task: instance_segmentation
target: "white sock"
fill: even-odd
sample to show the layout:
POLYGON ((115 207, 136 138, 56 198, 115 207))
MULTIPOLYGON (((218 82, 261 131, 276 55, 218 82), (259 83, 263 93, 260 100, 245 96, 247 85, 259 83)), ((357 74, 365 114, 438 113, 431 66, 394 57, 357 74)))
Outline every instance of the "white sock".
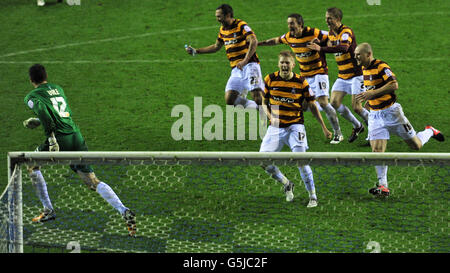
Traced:
POLYGON ((433 131, 430 129, 425 129, 425 130, 420 132, 416 134, 419 139, 422 143, 422 146, 429 141, 429 140, 433 135, 433 131))
POLYGON ((344 104, 342 104, 338 107, 337 111, 346 119, 350 122, 351 122, 354 128, 357 128, 361 126, 361 124, 351 112, 344 104))
POLYGON ((325 106, 324 111, 328 119, 329 120, 332 127, 333 127, 334 133, 336 135, 342 135, 340 128, 339 122, 337 116, 336 111, 329 103, 325 106))
POLYGON ((364 108, 362 108, 362 111, 360 115, 362 117, 366 124, 368 124, 368 121, 369 111, 364 108))
POLYGON ((110 186, 103 182, 100 182, 97 186, 97 187, 96 191, 112 206, 117 210, 119 211, 121 215, 124 213, 127 208, 124 206, 118 197, 115 193, 111 188, 110 186))
POLYGON ((306 166, 298 167, 298 168, 303 181, 311 199, 317 199, 314 182, 312 170, 309 165, 304 165, 306 166))
POLYGON ((388 167, 387 165, 383 165, 381 166, 375 166, 376 171, 378 180, 380 185, 387 187, 388 187, 387 178, 387 173, 388 167))
POLYGON ((49 197, 45 180, 40 170, 34 170, 30 175, 30 177, 32 181, 32 185, 34 186, 36 194, 40 200, 46 210, 47 209, 53 210, 53 207, 49 198, 49 197))
POLYGON ((281 172, 278 167, 277 167, 273 165, 270 165, 265 168, 265 169, 268 174, 273 178, 284 185, 286 185, 289 181, 281 172))

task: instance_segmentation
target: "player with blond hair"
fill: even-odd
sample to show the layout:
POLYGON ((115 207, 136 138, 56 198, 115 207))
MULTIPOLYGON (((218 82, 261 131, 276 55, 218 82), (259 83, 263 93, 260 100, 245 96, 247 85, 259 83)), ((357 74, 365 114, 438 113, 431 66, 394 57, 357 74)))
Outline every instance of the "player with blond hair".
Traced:
MULTIPOLYGON (((290 51, 282 51, 279 55, 279 59, 278 64, 279 70, 266 76, 264 80, 265 84, 264 95, 262 101, 262 107, 270 119, 270 124, 260 146, 260 152, 280 152, 284 145, 288 145, 292 152, 306 152, 308 145, 304 123, 303 104, 305 101, 320 125, 324 134, 328 138, 332 134, 327 128, 315 103, 315 98, 308 83, 305 78, 293 72, 296 63, 294 54, 290 51)), ((301 177, 309 194, 308 208, 317 206, 317 198, 312 170, 309 165, 298 166, 301 177)), ((287 179, 275 165, 264 166, 265 171, 284 186, 287 201, 292 201, 294 197, 293 193, 294 183, 287 179)))
MULTIPOLYGON (((338 119, 335 110, 329 102, 329 87, 328 68, 324 52, 318 52, 310 49, 306 46, 311 42, 326 43, 329 32, 314 28, 305 25, 303 18, 300 14, 294 13, 287 17, 288 32, 282 35, 262 41, 258 42, 258 46, 270 46, 282 44, 288 45, 295 54, 296 59, 299 63, 300 75, 306 78, 313 92, 315 97, 321 108, 325 113, 334 131, 334 135, 338 136, 342 135, 338 119)), ((341 143, 335 136, 330 143, 335 144, 341 143)))

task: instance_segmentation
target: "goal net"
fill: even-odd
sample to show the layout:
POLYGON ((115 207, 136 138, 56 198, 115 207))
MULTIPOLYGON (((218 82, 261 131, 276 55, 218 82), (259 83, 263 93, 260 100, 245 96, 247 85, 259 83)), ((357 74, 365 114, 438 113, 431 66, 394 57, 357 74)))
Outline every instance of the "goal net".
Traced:
POLYGON ((259 253, 278 252, 449 252, 449 201, 450 153, 316 153, 198 152, 12 152, 8 154, 9 170, 8 185, 0 197, 0 252, 156 252, 175 253, 194 252, 259 253), (99 194, 89 189, 69 167, 70 164, 92 164, 97 177, 112 188, 125 205, 136 213, 137 233, 135 238, 129 237, 124 220, 99 194), (41 171, 47 183, 48 193, 56 212, 56 219, 45 223, 32 223, 31 219, 41 213, 42 205, 34 191, 27 170, 28 166, 41 166, 41 171), (312 167, 319 206, 307 209, 309 198, 297 167, 306 163, 312 167), (374 165, 388 165, 388 181, 391 194, 388 198, 376 198, 367 192, 378 181, 374 165), (269 176, 261 166, 277 165, 287 178, 296 184, 293 202, 287 202, 281 184, 269 176))

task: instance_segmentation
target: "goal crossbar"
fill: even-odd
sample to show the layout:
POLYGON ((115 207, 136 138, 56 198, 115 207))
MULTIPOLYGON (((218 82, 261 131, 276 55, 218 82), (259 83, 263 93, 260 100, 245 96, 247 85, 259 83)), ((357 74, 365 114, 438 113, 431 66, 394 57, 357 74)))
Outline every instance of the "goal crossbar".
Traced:
POLYGON ((9 152, 8 155, 11 165, 19 164, 23 163, 30 164, 37 162, 48 164, 64 163, 77 164, 116 164, 121 162, 138 161, 146 162, 148 164, 163 160, 168 161, 179 162, 186 161, 207 163, 212 161, 225 163, 230 161, 248 161, 248 164, 254 165, 258 165, 265 161, 272 161, 276 163, 288 162, 288 163, 311 164, 317 163, 337 165, 335 164, 347 163, 361 165, 374 165, 382 163, 387 165, 406 166, 413 164, 416 165, 431 166, 437 164, 450 165, 450 153, 383 153, 361 152, 311 152, 303 153, 281 152, 270 152, 266 153, 256 152, 56 152, 9 152))

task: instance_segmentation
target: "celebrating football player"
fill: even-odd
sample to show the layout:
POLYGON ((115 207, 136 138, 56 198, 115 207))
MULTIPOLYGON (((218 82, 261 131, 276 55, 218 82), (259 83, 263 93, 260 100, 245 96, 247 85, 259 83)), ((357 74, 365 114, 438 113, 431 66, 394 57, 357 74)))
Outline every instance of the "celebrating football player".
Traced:
MULTIPOLYGON (((338 78, 334 83, 332 88, 331 101, 332 106, 346 119, 353 124, 353 129, 348 141, 351 142, 355 141, 360 133, 364 132, 364 126, 351 112, 342 102, 345 95, 348 94, 352 96, 352 107, 355 112, 362 117, 366 125, 368 120, 368 111, 362 107, 360 103, 355 100, 355 96, 363 91, 363 80, 361 68, 356 63, 354 56, 354 51, 356 47, 356 38, 352 29, 345 25, 341 22, 343 14, 340 9, 333 7, 326 10, 326 21, 330 31, 328 37, 328 41, 326 46, 322 46, 315 43, 310 43, 307 47, 316 51, 326 53, 334 53, 339 72, 338 78)), ((343 140, 343 135, 335 136, 334 141, 338 142, 343 140)))
MULTIPOLYGON (((440 141, 444 141, 444 137, 442 133, 431 126, 427 125, 424 130, 416 134, 414 129, 404 114, 401 105, 396 102, 397 96, 395 92, 398 88, 398 83, 395 75, 387 63, 374 58, 371 46, 367 43, 362 43, 355 48, 355 56, 358 65, 362 66, 366 91, 355 96, 359 103, 366 101, 370 111, 368 118, 368 134, 371 147, 373 152, 385 152, 390 134, 394 134, 400 136, 412 149, 417 150, 421 148, 432 138, 440 141)), ((387 174, 388 166, 384 165, 380 166, 375 166, 378 182, 376 186, 368 191, 375 196, 388 196, 390 193, 387 180, 387 174)))
MULTIPOLYGON (((290 51, 282 51, 279 55, 278 66, 280 70, 266 76, 264 80, 265 86, 262 107, 269 117, 270 125, 261 143, 260 152, 279 152, 285 144, 289 146, 292 152, 306 152, 308 146, 305 127, 304 125, 303 102, 306 101, 313 114, 321 126, 325 137, 329 138, 332 134, 326 127, 315 103, 315 98, 311 91, 308 83, 305 78, 293 72, 295 65, 295 55, 290 51)), ((317 207, 317 199, 312 170, 309 165, 298 166, 301 177, 309 194, 309 202, 307 207, 317 207)), ((266 172, 279 182, 283 184, 287 201, 292 201, 294 197, 293 193, 294 183, 288 180, 275 165, 270 165, 265 167, 266 172)))
POLYGON ((245 21, 234 18, 233 10, 231 6, 224 4, 216 8, 215 15, 217 20, 221 25, 216 42, 210 46, 199 48, 194 48, 190 46, 186 46, 187 53, 193 55, 197 54, 214 53, 221 49, 225 44, 226 53, 232 69, 225 90, 225 100, 227 105, 240 105, 250 109, 257 109, 260 103, 260 97, 263 87, 261 71, 256 50, 258 42, 255 34, 245 21), (250 91, 254 100, 250 100, 246 99, 246 91, 250 91))
MULTIPOLYGON (((326 43, 328 32, 313 28, 304 25, 303 17, 299 14, 294 13, 288 16, 287 21, 289 32, 277 37, 258 42, 258 46, 269 46, 281 44, 287 44, 293 51, 299 64, 301 77, 305 77, 322 109, 325 113, 333 128, 335 136, 342 135, 335 109, 331 105, 328 100, 329 94, 329 88, 328 69, 324 53, 309 49, 306 45, 310 42, 316 39, 320 43, 326 43)), ((340 143, 339 137, 335 137, 329 143, 334 144, 340 143)))

